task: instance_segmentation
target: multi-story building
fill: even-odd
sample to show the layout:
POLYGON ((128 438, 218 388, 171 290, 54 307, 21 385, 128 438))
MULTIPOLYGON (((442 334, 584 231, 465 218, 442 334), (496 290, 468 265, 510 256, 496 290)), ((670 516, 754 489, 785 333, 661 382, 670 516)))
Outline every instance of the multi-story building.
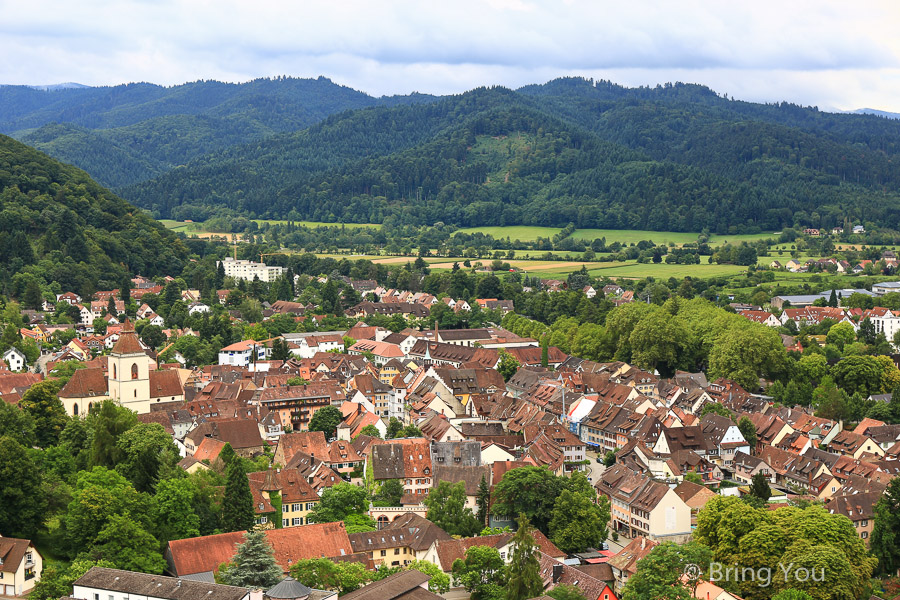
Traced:
POLYGON ((227 256, 224 260, 217 263, 223 265, 226 277, 251 281, 257 278, 262 282, 267 283, 274 282, 277 278, 283 274, 285 268, 276 266, 269 266, 264 263, 259 263, 248 260, 237 260, 227 256))

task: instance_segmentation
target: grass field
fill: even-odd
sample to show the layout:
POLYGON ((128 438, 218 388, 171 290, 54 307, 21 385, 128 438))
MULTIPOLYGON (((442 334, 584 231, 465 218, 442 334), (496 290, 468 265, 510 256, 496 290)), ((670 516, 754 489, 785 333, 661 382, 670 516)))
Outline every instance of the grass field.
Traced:
POLYGON ((603 266, 589 268, 589 274, 594 277, 601 277, 639 279, 651 276, 657 278, 667 278, 671 277, 680 278, 689 276, 695 278, 703 278, 733 275, 746 271, 746 267, 735 265, 719 265, 715 264, 685 265, 658 263, 640 264, 635 261, 630 261, 623 263, 596 263, 603 266))
MULTIPOLYGON (((667 244, 671 242, 680 245, 696 241, 699 234, 687 232, 666 232, 635 230, 583 229, 574 231, 572 238, 588 241, 602 237, 606 239, 607 244, 618 242, 625 244, 637 243, 642 240, 650 240, 657 244, 667 244)), ((491 236, 497 239, 506 238, 528 242, 536 241, 538 237, 551 238, 559 232, 560 228, 532 226, 489 226, 483 227, 459 229, 460 232, 471 234, 480 232, 491 236)), ((745 234, 741 235, 710 235, 710 243, 717 245, 727 242, 738 243, 744 241, 750 242, 773 237, 776 234, 745 234)))

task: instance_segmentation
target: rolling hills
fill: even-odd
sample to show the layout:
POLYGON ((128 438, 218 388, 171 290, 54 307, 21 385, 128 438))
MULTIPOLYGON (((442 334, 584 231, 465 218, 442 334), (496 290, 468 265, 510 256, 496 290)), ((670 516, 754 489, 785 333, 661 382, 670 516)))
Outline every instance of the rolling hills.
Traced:
MULTIPOLYGON (((720 96, 701 85, 674 84, 652 88, 627 88, 608 82, 569 78, 514 90, 483 87, 457 96, 375 99, 324 80, 262 80, 237 90, 213 81, 188 84, 166 96, 164 90, 138 83, 116 91, 116 106, 105 109, 97 97, 81 106, 74 99, 23 109, 0 124, 0 127, 25 127, 30 124, 41 127, 18 130, 19 137, 94 173, 123 196, 158 217, 203 220, 217 214, 243 214, 251 217, 428 225, 440 221, 459 226, 559 226, 572 222, 579 228, 711 231, 715 233, 754 233, 795 225, 829 227, 851 220, 898 229, 900 219, 900 121, 875 116, 826 113, 796 104, 753 104, 720 96), (286 106, 315 105, 302 117, 272 110, 283 100, 286 106), (248 98, 268 94, 283 99, 248 107, 248 98), (38 122, 54 111, 57 119, 72 118, 65 126, 38 122), (293 104, 283 98, 304 96, 296 90, 314 90, 293 104)), ((65 90, 63 94, 86 94, 86 90, 65 90)))

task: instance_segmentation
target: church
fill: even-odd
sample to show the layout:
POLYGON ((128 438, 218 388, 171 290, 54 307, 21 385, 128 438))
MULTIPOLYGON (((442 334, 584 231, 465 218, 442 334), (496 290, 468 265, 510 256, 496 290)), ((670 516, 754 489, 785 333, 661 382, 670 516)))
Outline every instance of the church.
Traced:
POLYGON ((59 395, 68 415, 76 416, 86 414, 94 404, 109 399, 140 414, 150 413, 152 404, 160 402, 184 401, 184 392, 178 373, 173 370, 156 370, 156 362, 146 353, 130 321, 126 321, 122 331, 108 358, 108 369, 90 368, 76 370, 66 385, 60 390, 59 395))

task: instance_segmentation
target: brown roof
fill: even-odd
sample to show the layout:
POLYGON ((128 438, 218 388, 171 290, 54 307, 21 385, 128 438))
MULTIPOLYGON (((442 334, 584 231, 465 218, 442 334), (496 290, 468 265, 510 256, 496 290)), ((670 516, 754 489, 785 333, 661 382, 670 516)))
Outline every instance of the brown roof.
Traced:
POLYGON ((43 375, 35 373, 4 373, 0 375, 0 397, 11 393, 18 388, 27 388, 34 384, 43 380, 43 375))
POLYGON ((0 537, 0 572, 8 572, 15 573, 19 568, 23 558, 28 549, 31 544, 30 540, 7 537, 0 537))
POLYGON ((108 388, 107 379, 102 368, 87 368, 74 371, 73 375, 66 384, 60 391, 58 395, 65 398, 83 398, 108 395, 108 388))
POLYGON ((417 551, 427 550, 435 541, 452 539, 450 535, 430 521, 412 512, 408 512, 397 518, 386 527, 377 531, 360 533, 354 533, 347 535, 355 552, 363 552, 388 548, 407 547, 417 551))
POLYGON ((430 576, 414 569, 400 572, 365 586, 348 594, 342 595, 341 600, 438 600, 442 597, 421 587, 430 580, 430 576))
POLYGON ((154 398, 175 397, 184 395, 184 391, 177 371, 171 370, 166 370, 162 371, 149 371, 149 377, 150 397, 154 398))
POLYGON ((258 424, 254 420, 236 419, 218 419, 207 421, 188 433, 186 437, 195 441, 200 440, 204 437, 212 437, 222 441, 230 443, 235 450, 247 448, 262 447, 266 444, 260 436, 258 424))
POLYGON ((479 485, 483 477, 489 486, 491 479, 491 465, 474 466, 434 465, 434 479, 435 485, 442 481, 447 481, 453 484, 460 482, 464 482, 466 490, 466 494, 472 496, 477 495, 479 485))
POLYGON ((431 476, 432 470, 431 451, 428 443, 423 437, 404 440, 397 440, 392 443, 380 444, 375 446, 372 450, 373 472, 375 480, 427 477, 431 476))
POLYGON ((139 339, 130 320, 126 319, 124 326, 117 341, 113 347, 111 354, 143 354, 145 351, 139 340, 139 339))
POLYGON ((329 461, 331 454, 328 447, 324 433, 320 431, 313 432, 296 432, 284 434, 279 438, 278 446, 276 450, 276 454, 283 453, 286 465, 297 452, 303 452, 323 461, 329 461))
POLYGON ((688 481, 684 481, 677 486, 672 490, 691 508, 702 508, 711 499, 717 494, 702 485, 688 481))
MULTIPOLYGON (((345 556, 353 553, 343 522, 335 522, 269 530, 265 531, 268 541, 272 545, 277 563, 286 573, 289 566, 299 560, 312 558, 345 556)), ((243 531, 170 541, 166 553, 172 571, 179 576, 216 571, 221 563, 230 561, 236 552, 236 546, 243 542, 243 531)))
POLYGON ((75 582, 76 585, 122 593, 126 597, 131 596, 160 598, 168 600, 240 600, 246 596, 248 591, 246 588, 172 577, 99 567, 93 567, 75 582))
POLYGON ((212 463, 217 459, 222 449, 225 445, 225 442, 217 439, 207 437, 203 439, 197 447, 193 455, 193 458, 198 461, 206 459, 212 463))
POLYGON ((641 536, 632 539, 630 543, 608 561, 611 567, 630 574, 635 574, 637 563, 647 555, 659 543, 641 536))
POLYGON ((249 473, 248 477, 252 489, 265 490, 267 479, 273 476, 281 490, 283 504, 299 502, 319 502, 319 497, 315 490, 306 480, 297 469, 282 469, 278 471, 262 471, 249 473))

